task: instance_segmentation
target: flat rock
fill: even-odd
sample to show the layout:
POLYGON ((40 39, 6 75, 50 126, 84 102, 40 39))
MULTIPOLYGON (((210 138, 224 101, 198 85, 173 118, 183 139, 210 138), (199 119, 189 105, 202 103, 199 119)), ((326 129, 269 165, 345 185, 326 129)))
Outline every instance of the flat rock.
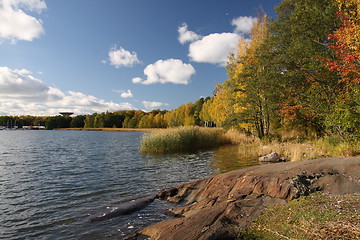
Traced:
POLYGON ((160 192, 157 196, 160 199, 176 203, 182 203, 181 206, 168 210, 175 218, 154 224, 139 231, 132 239, 141 239, 137 237, 145 235, 151 239, 164 240, 193 240, 235 239, 239 229, 245 228, 261 214, 265 206, 272 204, 286 204, 290 200, 318 191, 335 194, 360 193, 360 158, 328 158, 285 163, 276 163, 268 165, 261 165, 229 172, 189 183, 160 192))

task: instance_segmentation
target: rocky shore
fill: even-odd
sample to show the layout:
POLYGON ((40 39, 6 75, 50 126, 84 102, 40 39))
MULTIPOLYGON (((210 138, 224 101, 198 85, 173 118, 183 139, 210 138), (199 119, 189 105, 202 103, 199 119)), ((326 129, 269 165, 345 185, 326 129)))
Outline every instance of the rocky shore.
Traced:
POLYGON ((360 158, 333 158, 309 160, 299 162, 279 163, 263 165, 237 170, 192 182, 163 191, 157 194, 157 198, 179 204, 177 208, 167 210, 167 214, 171 214, 175 218, 154 224, 139 231, 128 239, 142 239, 147 238, 161 240, 185 240, 200 239, 204 240, 227 239, 235 239, 240 229, 248 227, 262 212, 265 206, 273 204, 285 204, 290 200, 318 191, 338 195, 350 193, 360 193, 360 158))

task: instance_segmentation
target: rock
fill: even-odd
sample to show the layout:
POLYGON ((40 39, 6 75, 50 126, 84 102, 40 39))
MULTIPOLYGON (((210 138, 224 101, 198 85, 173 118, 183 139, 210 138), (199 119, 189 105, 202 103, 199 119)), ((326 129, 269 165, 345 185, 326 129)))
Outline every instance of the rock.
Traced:
POLYGON ((147 236, 151 239, 162 240, 186 240, 235 239, 239 230, 246 227, 259 216, 267 205, 274 204, 285 204, 289 200, 318 191, 336 194, 355 193, 360 193, 360 158, 333 158, 329 159, 322 159, 263 165, 237 170, 192 182, 163 191, 157 195, 159 199, 182 204, 175 208, 169 210, 175 218, 157 223, 140 230, 132 239, 144 239, 139 237, 147 236))
POLYGON ((144 208, 152 202, 154 201, 154 199, 158 196, 154 195, 151 195, 140 198, 131 200, 132 201, 127 201, 119 205, 115 208, 110 211, 97 216, 91 218, 90 221, 93 222, 101 221, 113 218, 120 216, 129 214, 142 209, 144 208))
POLYGON ((273 163, 283 161, 285 160, 279 156, 276 152, 273 152, 273 153, 260 157, 259 156, 259 161, 262 162, 273 163))

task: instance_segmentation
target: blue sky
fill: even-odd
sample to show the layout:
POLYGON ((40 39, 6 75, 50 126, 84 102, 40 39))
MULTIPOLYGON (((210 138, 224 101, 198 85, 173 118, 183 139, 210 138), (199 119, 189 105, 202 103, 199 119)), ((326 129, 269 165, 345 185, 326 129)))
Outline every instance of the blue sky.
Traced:
POLYGON ((134 109, 149 111, 153 109, 173 109, 182 104, 195 101, 201 97, 211 96, 216 83, 222 83, 226 78, 225 61, 230 52, 235 50, 239 37, 246 37, 256 15, 257 9, 261 6, 269 16, 275 17, 273 9, 281 0, 184 0, 180 1, 160 0, 0 0, 0 115, 57 115, 59 111, 71 111, 77 114, 134 109))

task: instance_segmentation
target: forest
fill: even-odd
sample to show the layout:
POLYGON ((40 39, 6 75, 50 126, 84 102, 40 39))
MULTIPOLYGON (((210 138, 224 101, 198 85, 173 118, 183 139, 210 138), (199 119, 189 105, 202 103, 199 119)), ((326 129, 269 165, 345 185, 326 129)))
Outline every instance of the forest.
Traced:
POLYGON ((212 96, 182 105, 172 111, 156 110, 145 112, 140 110, 99 113, 69 117, 58 116, 50 117, 20 116, 16 117, 4 116, 0 117, 0 126, 6 126, 9 121, 16 121, 19 126, 44 125, 47 129, 75 127, 94 128, 164 128, 182 126, 215 126, 227 129, 234 128, 262 138, 278 135, 286 131, 295 131, 304 137, 319 137, 329 135, 335 135, 345 139, 360 138, 360 0, 284 0, 275 8, 278 19, 271 19, 263 11, 259 11, 256 22, 249 37, 239 40, 237 52, 229 56, 227 66, 227 80, 217 85, 212 96))

